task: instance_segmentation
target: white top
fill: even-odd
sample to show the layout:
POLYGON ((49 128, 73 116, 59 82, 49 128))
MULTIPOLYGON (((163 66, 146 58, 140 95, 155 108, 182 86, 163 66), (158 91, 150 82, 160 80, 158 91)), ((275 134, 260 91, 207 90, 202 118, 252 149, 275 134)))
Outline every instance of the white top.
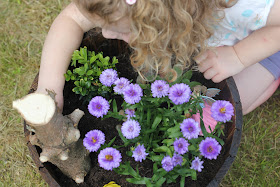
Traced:
POLYGON ((267 19, 275 0, 238 0, 238 2, 233 6, 224 10, 224 12, 218 12, 218 15, 224 16, 222 20, 218 25, 214 25, 215 30, 213 35, 208 41, 208 45, 213 46, 221 46, 225 45, 227 46, 231 46, 238 42, 246 37, 254 31, 263 27, 266 25, 267 19))

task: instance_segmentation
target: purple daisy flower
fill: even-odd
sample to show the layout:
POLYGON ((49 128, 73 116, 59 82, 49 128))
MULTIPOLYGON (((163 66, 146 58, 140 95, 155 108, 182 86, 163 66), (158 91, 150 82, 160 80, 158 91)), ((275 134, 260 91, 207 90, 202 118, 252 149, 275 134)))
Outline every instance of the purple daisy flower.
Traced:
POLYGON ((141 128, 139 122, 138 122, 134 120, 126 120, 128 121, 124 122, 121 128, 121 131, 124 137, 126 137, 128 139, 132 139, 138 137, 140 133, 141 128))
POLYGON ((105 136, 103 132, 99 130, 92 130, 88 132, 87 131, 87 135, 86 133, 84 140, 83 138, 83 144, 86 148, 88 150, 91 152, 95 152, 99 149, 101 145, 105 143, 105 136))
POLYGON ((104 168, 106 170, 113 170, 111 169, 115 168, 119 167, 121 160, 122 162, 122 157, 120 153, 117 149, 110 147, 104 148, 106 149, 101 150, 98 156, 98 160, 100 167, 104 168))
POLYGON ((125 78, 121 77, 122 78, 118 78, 114 83, 116 86, 113 88, 114 92, 118 93, 119 94, 123 94, 123 89, 130 84, 129 80, 125 78))
POLYGON ((139 144, 135 149, 133 152, 132 158, 133 156, 135 160, 135 161, 139 161, 142 162, 142 160, 145 160, 147 155, 149 154, 145 152, 146 150, 144 146, 145 145, 141 145, 139 144))
POLYGON ((183 120, 184 121, 180 124, 181 132, 182 132, 184 137, 190 140, 190 139, 194 138, 198 138, 198 136, 201 130, 199 126, 198 122, 197 122, 193 119, 191 118, 190 118, 183 120))
POLYGON ((108 87, 110 87, 116 80, 118 78, 117 71, 112 69, 107 69, 103 71, 100 76, 99 79, 102 84, 108 87))
POLYGON ((133 104, 138 103, 141 99, 141 98, 143 95, 143 91, 141 87, 137 84, 130 84, 124 88, 123 93, 125 102, 130 103, 128 104, 133 104))
POLYGON ((103 115, 106 115, 110 107, 109 102, 107 100, 100 96, 95 96, 97 97, 91 98, 93 99, 89 102, 88 109, 91 115, 92 114, 94 116, 99 117, 103 117, 103 115))
POLYGON ((151 88, 152 96, 155 97, 159 98, 167 96, 169 91, 169 84, 165 83, 167 82, 163 80, 158 80, 154 81, 151 85, 151 88))
POLYGON ((199 149, 201 153, 202 156, 211 160, 213 159, 217 159, 217 157, 219 154, 222 148, 220 144, 217 141, 217 140, 211 137, 206 137, 206 139, 201 141, 201 143, 199 145, 199 149))
POLYGON ((211 116, 217 121, 224 122, 224 123, 230 120, 234 114, 234 110, 233 106, 229 101, 219 100, 212 104, 211 111, 212 112, 211 116))
POLYGON ((174 166, 173 161, 172 163, 172 158, 169 156, 165 156, 162 160, 161 162, 163 169, 167 171, 168 172, 172 170, 173 170, 174 166))
POLYGON ((189 169, 193 169, 199 172, 201 172, 203 168, 204 168, 202 164, 205 162, 203 161, 202 161, 198 158, 200 157, 195 157, 195 158, 192 162, 191 168, 189 169))
POLYGON ((177 153, 183 155, 181 154, 185 154, 188 150, 188 148, 189 144, 188 141, 183 138, 179 138, 178 140, 177 137, 173 144, 174 145, 174 149, 177 153))
POLYGON ((188 102, 191 96, 191 90, 189 86, 183 83, 179 83, 181 84, 174 84, 169 90, 169 98, 175 105, 182 104, 188 102))
POLYGON ((135 110, 133 109, 126 109, 125 112, 126 115, 127 113, 127 118, 130 119, 132 117, 136 117, 135 112, 135 110))
POLYGON ((172 160, 174 167, 178 165, 180 165, 181 166, 183 161, 183 157, 180 155, 175 153, 172 158, 172 160))

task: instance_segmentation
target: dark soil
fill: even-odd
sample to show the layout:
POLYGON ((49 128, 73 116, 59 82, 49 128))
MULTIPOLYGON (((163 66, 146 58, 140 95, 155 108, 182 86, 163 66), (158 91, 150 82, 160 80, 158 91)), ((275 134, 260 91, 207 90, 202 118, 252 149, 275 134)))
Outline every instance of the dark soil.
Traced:
MULTIPOLYGON (((123 122, 121 122, 115 119, 108 118, 108 119, 101 120, 89 114, 87 107, 88 102, 83 104, 83 100, 79 100, 79 96, 72 92, 73 82, 66 82, 64 93, 64 109, 63 114, 70 114, 74 109, 78 108, 84 111, 85 113, 80 122, 78 127, 81 133, 82 140, 87 132, 93 129, 100 129, 106 136, 106 144, 113 138, 116 137, 114 144, 118 145, 122 145, 122 142, 118 135, 117 131, 115 127, 123 122)), ((112 171, 107 171, 100 167, 99 167, 96 153, 91 153, 90 155, 92 166, 90 171, 85 178, 85 182, 78 185, 75 182, 64 175, 53 165, 49 163, 44 164, 49 171, 61 186, 68 187, 74 186, 89 187, 100 187, 112 181, 114 181, 123 187, 133 187, 137 185, 126 182, 126 178, 131 176, 121 176, 112 171)), ((215 176, 227 157, 225 148, 223 148, 217 160, 204 160, 204 168, 202 172, 198 174, 196 181, 192 181, 190 177, 186 178, 186 186, 197 186, 201 187, 206 186, 215 176)), ((119 64, 117 64, 117 69, 120 74, 120 77, 125 77, 129 79, 135 79, 137 75, 133 70, 129 62, 129 54, 124 53, 120 55, 115 53, 115 50, 108 50, 108 44, 103 42, 98 49, 104 52, 104 56, 116 56, 119 60, 119 64)), ((121 148, 120 151, 122 155, 122 162, 130 161, 133 168, 136 168, 136 164, 138 164, 139 171, 142 176, 151 177, 152 175, 152 162, 147 159, 141 163, 136 163, 133 158, 126 155, 127 148, 121 148)), ((212 87, 216 85, 211 82, 204 80, 200 75, 196 75, 194 78, 200 82, 205 82, 206 86, 212 87)), ((165 184, 162 186, 175 187, 179 186, 179 181, 175 184, 165 184)), ((121 102, 120 98, 116 97, 117 103, 121 102)), ((224 130, 227 134, 227 129, 224 130)))

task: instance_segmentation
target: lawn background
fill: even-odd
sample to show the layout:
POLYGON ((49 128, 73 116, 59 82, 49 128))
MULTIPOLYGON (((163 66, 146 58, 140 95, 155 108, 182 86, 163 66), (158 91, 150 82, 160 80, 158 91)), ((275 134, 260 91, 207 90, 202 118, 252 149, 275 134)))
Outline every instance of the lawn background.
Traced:
MULTIPOLYGON (((33 80, 39 69, 41 52, 44 40, 51 24, 54 19, 59 13, 71 0, 0 0, 0 187, 23 186, 29 186, 34 187, 47 185, 42 179, 30 155, 24 139, 22 120, 18 114, 11 107, 12 101, 26 95, 33 80)), ((248 115, 244 117, 243 131, 241 143, 237 157, 234 163, 223 180, 220 186, 280 186, 280 122, 279 118, 280 114, 280 91, 278 90, 269 100, 256 110, 248 115)))

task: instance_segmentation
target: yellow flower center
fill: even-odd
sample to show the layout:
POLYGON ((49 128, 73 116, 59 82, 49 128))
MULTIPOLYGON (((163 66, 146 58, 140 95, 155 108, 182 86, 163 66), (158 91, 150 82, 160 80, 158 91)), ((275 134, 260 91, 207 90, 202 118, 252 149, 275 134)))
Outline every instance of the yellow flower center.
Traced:
POLYGON ((207 149, 207 152, 211 153, 213 150, 213 149, 210 145, 207 149))
POLYGON ((95 143, 97 141, 93 136, 92 138, 92 142, 95 143))
POLYGON ((221 107, 219 111, 221 112, 219 113, 225 113, 226 112, 226 108, 224 107, 222 109, 221 107))
POLYGON ((110 161, 113 160, 113 156, 111 155, 107 155, 105 156, 106 160, 110 161))

